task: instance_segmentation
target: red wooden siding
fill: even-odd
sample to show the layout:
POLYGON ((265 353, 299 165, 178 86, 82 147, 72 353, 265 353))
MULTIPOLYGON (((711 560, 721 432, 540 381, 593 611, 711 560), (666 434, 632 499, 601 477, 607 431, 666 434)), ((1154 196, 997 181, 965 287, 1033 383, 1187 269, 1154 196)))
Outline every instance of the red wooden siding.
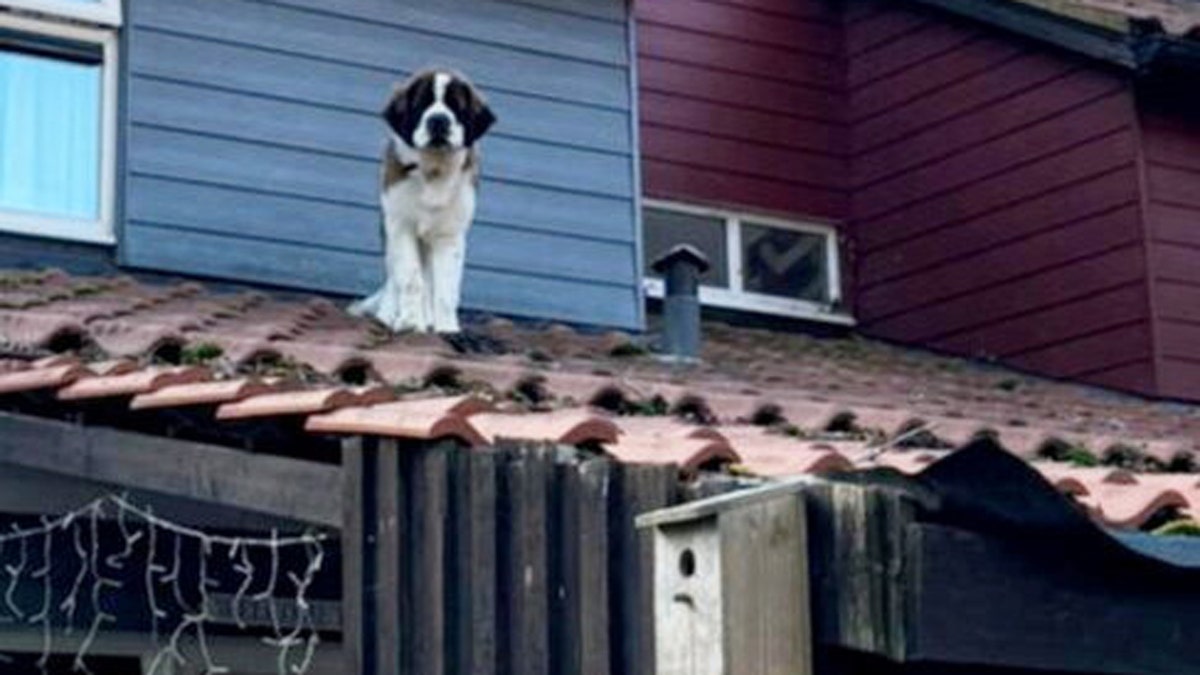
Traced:
POLYGON ((651 197, 845 222, 848 295, 864 333, 959 354, 995 359, 1027 370, 1144 393, 1200 400, 1200 101, 1186 80, 1135 88, 1131 76, 1090 60, 938 11, 892 2, 857 0, 839 5, 821 0, 643 0, 637 3, 644 194, 651 197))
POLYGON ((1138 180, 1138 130, 1133 97, 1127 80, 1090 62, 938 13, 858 2, 846 16, 851 178, 851 225, 856 242, 856 313, 866 333, 965 355, 993 358, 1036 372, 1144 392, 1154 391, 1154 376, 1149 299, 1138 180))
POLYGON ((1165 396, 1200 400, 1200 98, 1193 93, 1188 101, 1189 83, 1179 81, 1162 93, 1148 86, 1139 97, 1142 125, 1144 182, 1146 194, 1145 206, 1149 241, 1152 297, 1155 311, 1154 324, 1158 362, 1158 390, 1165 396))
POLYGON ((839 11, 826 0, 641 0, 636 3, 639 40, 639 73, 643 190, 650 197, 833 220, 843 219, 847 212, 843 66, 839 11))

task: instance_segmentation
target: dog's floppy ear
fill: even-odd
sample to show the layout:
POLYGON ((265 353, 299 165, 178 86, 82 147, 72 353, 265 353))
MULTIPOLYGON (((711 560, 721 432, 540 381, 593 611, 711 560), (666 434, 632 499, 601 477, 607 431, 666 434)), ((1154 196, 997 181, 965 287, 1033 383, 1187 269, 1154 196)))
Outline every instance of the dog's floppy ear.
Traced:
POLYGON ((488 131, 497 120, 495 115, 474 87, 468 87, 470 100, 468 108, 469 112, 468 118, 465 122, 465 130, 466 134, 465 145, 471 146, 488 131))
POLYGON ((396 87, 382 112, 382 116, 393 132, 410 145, 413 143, 413 134, 419 121, 419 115, 416 109, 418 101, 429 87, 428 75, 420 74, 404 84, 396 87))
POLYGON ((389 98, 382 112, 382 116, 393 132, 410 142, 412 138, 405 136, 405 129, 408 125, 409 111, 408 93, 405 88, 398 86, 389 98))

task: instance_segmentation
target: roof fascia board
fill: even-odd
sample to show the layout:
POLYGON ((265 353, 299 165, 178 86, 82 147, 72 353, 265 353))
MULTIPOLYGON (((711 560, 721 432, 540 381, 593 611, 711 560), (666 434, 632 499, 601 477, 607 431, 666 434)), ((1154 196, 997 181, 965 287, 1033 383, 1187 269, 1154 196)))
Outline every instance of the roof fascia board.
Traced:
POLYGON ((1138 53, 1127 37, 1118 33, 1091 26, 1032 7, 1001 0, 907 0, 915 4, 933 7, 964 17, 977 20, 1022 35, 1131 70, 1140 70, 1144 65, 1138 53))

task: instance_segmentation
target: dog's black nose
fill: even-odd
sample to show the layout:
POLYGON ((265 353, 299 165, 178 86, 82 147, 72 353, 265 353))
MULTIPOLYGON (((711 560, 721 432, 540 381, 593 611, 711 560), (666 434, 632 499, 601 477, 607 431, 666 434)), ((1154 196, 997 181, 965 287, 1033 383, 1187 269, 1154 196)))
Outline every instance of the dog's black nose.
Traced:
POLYGON ((439 113, 429 116, 426 122, 427 129, 430 135, 434 138, 443 138, 449 135, 451 121, 448 115, 439 113))

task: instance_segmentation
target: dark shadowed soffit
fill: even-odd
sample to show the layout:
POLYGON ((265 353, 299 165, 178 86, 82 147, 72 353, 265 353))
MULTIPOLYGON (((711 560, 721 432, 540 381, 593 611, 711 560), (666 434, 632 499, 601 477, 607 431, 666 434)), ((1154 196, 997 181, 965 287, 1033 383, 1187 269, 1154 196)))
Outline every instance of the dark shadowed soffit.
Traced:
POLYGON ((1155 20, 1128 19, 1126 31, 1117 29, 1118 24, 1104 25, 1085 21, 1073 16, 1044 9, 1012 0, 906 0, 914 4, 934 7, 953 14, 975 20, 1142 74, 1147 74, 1163 70, 1200 69, 1200 40, 1167 34, 1155 20))

